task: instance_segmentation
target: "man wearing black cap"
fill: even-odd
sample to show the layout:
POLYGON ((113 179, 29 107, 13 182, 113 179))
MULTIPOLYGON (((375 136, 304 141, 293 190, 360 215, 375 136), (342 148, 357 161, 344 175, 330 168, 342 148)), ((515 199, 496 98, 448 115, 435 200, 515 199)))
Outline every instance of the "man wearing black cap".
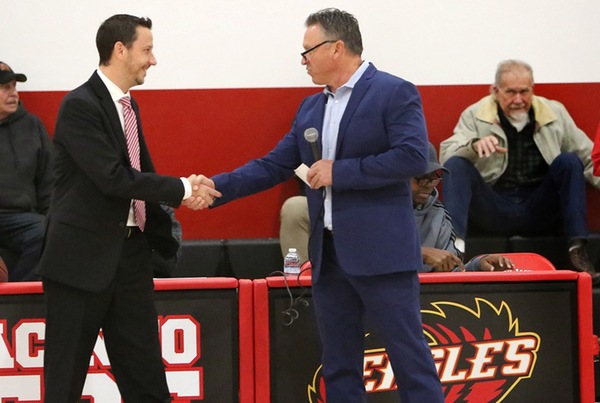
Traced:
POLYGON ((514 268, 512 261, 505 256, 493 254, 477 256, 463 266, 462 253, 455 244, 456 236, 451 217, 438 197, 437 185, 442 181, 441 172, 448 174, 449 170, 438 163, 435 147, 429 142, 429 159, 427 169, 427 173, 419 177, 411 178, 411 188, 413 200, 413 205, 421 242, 421 248, 423 260, 423 266, 420 272, 476 271, 501 271, 514 268))
POLYGON ((35 272, 40 257, 45 229, 46 214, 48 210, 53 183, 53 146, 46 130, 39 118, 27 111, 19 100, 16 83, 28 80, 24 74, 15 73, 7 64, 0 62, 0 244, 1 254, 7 250, 17 257, 13 261, 7 259, 9 281, 27 281, 40 279, 35 272))
MULTIPOLYGON (((480 255, 463 264, 463 255, 456 243, 457 238, 450 215, 438 197, 439 193, 436 187, 442 180, 441 173, 450 171, 438 162, 436 150, 433 144, 429 143, 429 159, 426 173, 422 176, 410 178, 414 212, 420 237, 423 265, 419 272, 478 271, 502 271, 515 268, 513 262, 505 256, 496 254, 480 255)), ((286 207, 281 209, 281 220, 286 222, 286 233, 280 232, 280 238, 301 240, 309 238, 310 221, 308 215, 308 205, 306 201, 306 196, 295 196, 292 203, 286 203, 286 207)), ((308 247, 306 241, 293 244, 299 251, 304 250, 306 256, 308 247)))

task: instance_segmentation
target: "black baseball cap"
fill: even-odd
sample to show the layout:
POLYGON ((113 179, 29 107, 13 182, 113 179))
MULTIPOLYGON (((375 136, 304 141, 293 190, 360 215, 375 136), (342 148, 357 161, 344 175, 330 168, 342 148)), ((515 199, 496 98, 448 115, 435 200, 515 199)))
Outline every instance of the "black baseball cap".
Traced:
POLYGON ((9 82, 14 80, 18 82, 23 82, 27 81, 27 77, 23 74, 19 73, 14 73, 12 69, 5 63, 0 61, 0 84, 5 84, 9 82))

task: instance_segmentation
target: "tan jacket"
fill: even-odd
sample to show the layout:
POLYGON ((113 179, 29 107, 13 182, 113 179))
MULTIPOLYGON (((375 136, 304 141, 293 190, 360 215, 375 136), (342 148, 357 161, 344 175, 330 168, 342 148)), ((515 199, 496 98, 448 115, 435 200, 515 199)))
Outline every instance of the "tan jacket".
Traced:
MULTIPOLYGON (((480 158, 471 146, 474 140, 493 134, 498 138, 500 146, 507 147, 507 138, 500 124, 497 112, 497 104, 494 96, 489 95, 467 108, 461 115, 459 121, 454 130, 454 134, 440 144, 440 157, 442 164, 455 155, 470 160, 479 171, 486 183, 493 183, 505 172, 510 156, 510 151, 505 154, 495 153, 487 158, 480 158)), ((560 102, 533 95, 531 103, 535 113, 536 125, 534 135, 534 141, 545 161, 549 164, 561 153, 575 152, 584 165, 584 174, 587 180, 596 187, 600 189, 600 177, 594 177, 592 173, 593 169, 591 155, 593 143, 585 133, 578 128, 564 106, 560 102)))

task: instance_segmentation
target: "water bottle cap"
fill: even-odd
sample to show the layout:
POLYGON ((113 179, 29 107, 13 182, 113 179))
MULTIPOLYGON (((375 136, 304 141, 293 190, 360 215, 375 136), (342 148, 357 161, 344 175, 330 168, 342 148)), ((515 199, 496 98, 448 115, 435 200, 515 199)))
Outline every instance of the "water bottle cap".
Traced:
POLYGON ((297 252, 297 249, 295 248, 289 248, 288 252, 292 252, 293 253, 297 252))

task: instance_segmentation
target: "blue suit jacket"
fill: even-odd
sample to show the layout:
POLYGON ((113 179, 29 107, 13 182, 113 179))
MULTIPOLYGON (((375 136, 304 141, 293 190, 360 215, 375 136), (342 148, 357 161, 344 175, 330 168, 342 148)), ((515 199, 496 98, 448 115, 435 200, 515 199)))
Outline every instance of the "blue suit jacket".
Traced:
MULTIPOLYGON (((332 217, 336 252, 342 269, 352 275, 369 275, 418 270, 422 265, 419 236, 413 211, 410 178, 426 173, 428 142, 420 95, 414 85, 402 79, 380 71, 371 64, 355 86, 340 124, 333 173, 332 217)), ((293 170, 302 163, 310 166, 315 162, 311 148, 303 136, 305 129, 313 127, 322 132, 326 96, 320 92, 303 100, 290 130, 270 153, 262 158, 251 161, 230 173, 219 174, 212 178, 223 195, 214 206, 267 189, 286 180, 294 174, 293 170)), ((311 224, 309 251, 313 267, 313 280, 317 279, 321 265, 323 228, 323 191, 306 188, 311 224)))

